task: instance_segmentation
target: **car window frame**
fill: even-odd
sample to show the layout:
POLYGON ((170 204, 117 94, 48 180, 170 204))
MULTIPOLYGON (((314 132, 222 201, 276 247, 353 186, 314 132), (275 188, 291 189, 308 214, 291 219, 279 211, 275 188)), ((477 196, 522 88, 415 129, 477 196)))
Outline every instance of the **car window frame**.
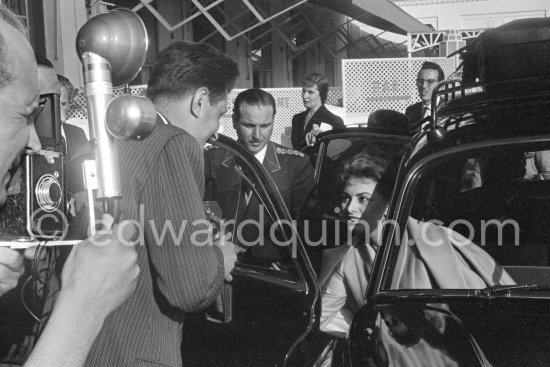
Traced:
POLYGON ((328 145, 332 140, 343 139, 373 137, 384 139, 391 139, 402 140, 404 146, 412 141, 412 136, 403 133, 399 133, 394 130, 389 130, 378 128, 356 127, 354 128, 350 128, 327 131, 320 134, 317 139, 318 148, 315 153, 314 181, 316 186, 318 185, 322 166, 328 145))
MULTIPOLYGON (((511 147, 519 151, 534 151, 550 149, 550 139, 548 135, 541 134, 531 136, 486 140, 449 147, 430 154, 413 163, 409 168, 405 161, 399 171, 404 170, 402 178, 398 178, 398 182, 389 205, 388 219, 397 222, 403 229, 411 211, 414 200, 414 196, 420 180, 429 169, 453 156, 462 158, 489 154, 500 150, 506 147, 511 147)), ((472 289, 437 289, 391 290, 390 286, 398 251, 397 246, 393 245, 396 231, 394 226, 384 226, 380 249, 382 253, 377 255, 373 269, 374 280, 368 283, 366 296, 368 300, 374 297, 387 297, 433 296, 442 297, 473 296, 476 290, 472 289)))

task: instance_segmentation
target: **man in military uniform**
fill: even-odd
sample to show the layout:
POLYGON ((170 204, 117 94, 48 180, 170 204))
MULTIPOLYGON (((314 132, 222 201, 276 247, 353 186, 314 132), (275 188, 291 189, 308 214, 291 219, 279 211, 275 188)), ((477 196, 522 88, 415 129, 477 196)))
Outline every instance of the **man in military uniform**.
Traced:
MULTIPOLYGON (((239 143, 258 159, 270 174, 280 192, 285 203, 291 214, 293 219, 299 219, 303 206, 314 186, 313 171, 309 158, 302 153, 282 146, 271 141, 276 105, 272 95, 260 89, 249 89, 240 93, 234 102, 233 117, 233 125, 237 132, 239 143)), ((260 204, 252 189, 235 171, 235 157, 231 153, 221 149, 208 149, 205 154, 206 173, 205 171, 206 185, 205 200, 216 200, 220 205, 225 219, 235 219, 237 225, 244 219, 254 220, 259 218, 260 204)), ((264 260, 277 260, 280 252, 272 246, 268 245, 270 239, 266 238, 264 249, 252 248, 253 255, 264 260)), ((251 228, 244 230, 244 236, 251 241, 260 234, 251 228)), ((266 228, 271 223, 266 219, 266 228)), ((269 235, 269 228, 264 232, 269 235)))

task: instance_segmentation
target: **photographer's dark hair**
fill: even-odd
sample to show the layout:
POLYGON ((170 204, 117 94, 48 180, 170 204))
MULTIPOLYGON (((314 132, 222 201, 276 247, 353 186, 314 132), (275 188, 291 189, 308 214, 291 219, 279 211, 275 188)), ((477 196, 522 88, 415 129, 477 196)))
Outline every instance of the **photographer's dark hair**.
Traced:
POLYGON ((233 115, 233 121, 236 122, 240 119, 240 106, 243 104, 254 106, 272 106, 273 110, 273 116, 276 112, 276 103, 274 97, 269 93, 261 89, 255 88, 251 88, 239 93, 234 102, 233 115))
POLYGON ((326 101, 328 94, 329 86, 327 78, 322 75, 317 73, 314 73, 307 76, 303 84, 304 87, 317 86, 320 94, 322 104, 324 105, 326 101))
POLYGON ((439 64, 433 62, 427 61, 423 63, 420 70, 436 70, 438 73, 438 81, 440 82, 445 79, 445 75, 443 70, 439 64))
POLYGON ((232 88, 239 74, 237 64, 224 54, 208 44, 180 41, 172 44, 158 54, 153 67, 146 94, 154 103, 170 102, 184 98, 193 93, 199 88, 206 87, 210 94, 210 103, 214 104, 219 102, 232 88))

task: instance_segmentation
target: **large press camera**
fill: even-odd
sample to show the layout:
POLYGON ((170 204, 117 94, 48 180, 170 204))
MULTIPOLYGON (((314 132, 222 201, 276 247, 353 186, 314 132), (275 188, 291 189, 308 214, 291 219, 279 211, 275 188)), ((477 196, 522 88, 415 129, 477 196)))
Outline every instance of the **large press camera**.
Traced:
POLYGON ((1 231, 4 236, 24 239, 28 237, 39 240, 62 240, 67 232, 68 224, 66 205, 67 205, 65 183, 66 162, 65 157, 65 144, 61 131, 59 94, 50 93, 41 95, 38 109, 35 116, 35 126, 42 148, 40 152, 26 154, 17 172, 12 179, 8 190, 9 198, 6 205, 0 212, 1 231))

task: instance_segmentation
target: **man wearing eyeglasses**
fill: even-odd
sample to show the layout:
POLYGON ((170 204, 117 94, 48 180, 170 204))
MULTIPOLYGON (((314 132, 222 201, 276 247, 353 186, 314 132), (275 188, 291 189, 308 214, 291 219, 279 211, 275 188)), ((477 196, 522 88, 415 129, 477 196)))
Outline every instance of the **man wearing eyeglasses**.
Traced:
POLYGON ((416 80, 416 85, 421 102, 416 103, 407 107, 405 114, 409 120, 411 133, 416 133, 422 129, 428 122, 420 123, 420 121, 431 115, 431 104, 432 94, 435 88, 440 81, 444 80, 445 76, 441 66, 433 62, 427 61, 423 63, 416 80))

